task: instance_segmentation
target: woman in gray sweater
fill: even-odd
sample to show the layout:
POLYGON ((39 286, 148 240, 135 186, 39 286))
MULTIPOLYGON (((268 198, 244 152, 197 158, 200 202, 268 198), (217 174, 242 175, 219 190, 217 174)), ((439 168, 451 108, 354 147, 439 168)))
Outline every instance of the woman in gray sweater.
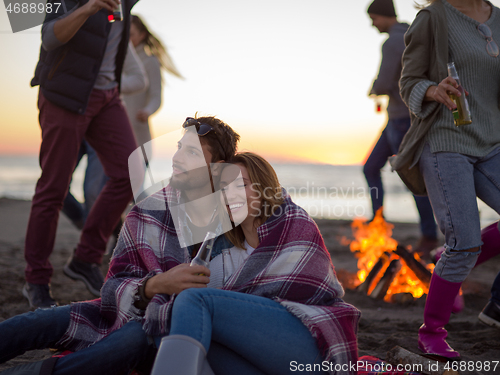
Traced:
POLYGON ((453 303, 462 283, 478 260, 482 261, 498 253, 498 246, 485 245, 492 242, 500 245, 500 234, 495 223, 481 236, 480 222, 476 196, 500 214, 500 65, 499 49, 495 37, 500 43, 500 10, 485 0, 433 0, 420 11, 405 37, 406 48, 403 58, 403 69, 400 84, 402 97, 411 111, 412 125, 401 145, 398 155, 391 160, 392 165, 415 194, 428 194, 436 219, 446 239, 445 250, 437 264, 433 274, 424 312, 424 322, 419 331, 419 347, 422 351, 450 358, 461 356, 445 341, 447 333, 444 327, 449 321, 453 303), (452 110, 457 107, 448 95, 461 95, 456 80, 448 76, 447 67, 448 62, 454 62, 462 85, 468 93, 468 100, 472 117, 472 124, 458 127, 454 125, 452 110))

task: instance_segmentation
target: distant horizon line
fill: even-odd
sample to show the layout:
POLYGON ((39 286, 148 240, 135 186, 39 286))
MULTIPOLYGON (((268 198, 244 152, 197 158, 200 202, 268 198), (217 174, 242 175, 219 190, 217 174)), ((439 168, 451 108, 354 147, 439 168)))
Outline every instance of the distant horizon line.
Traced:
MULTIPOLYGON (((269 156, 264 158, 272 164, 276 164, 299 165, 320 165, 329 166, 362 166, 362 163, 338 164, 334 164, 330 163, 311 160, 306 158, 300 159, 291 158, 287 160, 289 158, 283 157, 284 158, 269 156)), ((38 157, 39 155, 38 153, 30 152, 0 152, 0 157, 38 157)), ((157 156, 157 158, 162 158, 162 156, 157 156)))

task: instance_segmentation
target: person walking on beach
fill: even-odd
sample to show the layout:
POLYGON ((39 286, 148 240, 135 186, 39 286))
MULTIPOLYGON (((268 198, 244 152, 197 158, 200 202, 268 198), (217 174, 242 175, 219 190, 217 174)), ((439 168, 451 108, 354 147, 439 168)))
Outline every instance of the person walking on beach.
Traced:
MULTIPOLYGON (((389 103, 387 108, 388 116, 388 122, 376 144, 367 159, 364 166, 363 171, 369 187, 372 204, 373 216, 383 207, 384 192, 381 174, 381 170, 387 162, 390 156, 396 154, 403 138, 411 124, 409 110, 401 98, 398 83, 402 69, 401 60, 404 48, 404 34, 408 28, 408 24, 398 22, 394 6, 392 0, 375 0, 369 6, 367 12, 372 21, 372 25, 377 28, 380 33, 388 33, 389 37, 382 46, 382 59, 378 76, 374 82, 370 91, 370 95, 389 95, 389 103)), ((437 233, 437 227, 435 222, 431 205, 427 197, 413 196, 420 216, 420 227, 422 235, 414 250, 424 256, 428 256, 431 250, 438 246, 437 233)))
POLYGON ((32 307, 49 307, 56 304, 50 292, 50 281, 53 270, 49 257, 53 249, 59 213, 75 167, 79 148, 84 137, 96 151, 109 179, 90 213, 83 228, 78 246, 65 267, 65 274, 74 279, 82 280, 93 295, 98 296, 104 280, 99 267, 109 236, 132 197, 128 171, 128 157, 137 147, 127 115, 119 97, 121 74, 129 40, 130 10, 138 0, 125 0, 121 2, 123 21, 109 22, 108 15, 121 4, 116 0, 90 0, 84 3, 74 0, 69 0, 55 12, 47 13, 42 30, 42 45, 40 49, 40 56, 31 85, 40 86, 38 103, 42 142, 39 156, 42 173, 37 183, 30 214, 25 242, 26 282, 23 293, 32 307))
POLYGON ((433 271, 424 311, 424 322, 418 333, 418 346, 424 352, 453 359, 461 355, 446 342, 447 332, 444 326, 448 324, 454 301, 461 286, 473 267, 499 253, 500 235, 497 222, 481 230, 477 196, 500 215, 500 128, 498 124, 500 113, 498 102, 500 95, 500 51, 497 42, 500 35, 500 9, 483 0, 431 0, 418 14, 405 36, 406 49, 403 55, 403 68, 400 82, 401 94, 411 113, 412 125, 402 142, 398 154, 391 159, 391 164, 414 194, 428 194, 440 229, 445 234, 445 248, 433 271), (472 123, 456 126, 454 112, 458 106, 449 95, 459 98, 466 94, 472 123), (459 81, 447 73, 452 61, 455 66, 459 81))

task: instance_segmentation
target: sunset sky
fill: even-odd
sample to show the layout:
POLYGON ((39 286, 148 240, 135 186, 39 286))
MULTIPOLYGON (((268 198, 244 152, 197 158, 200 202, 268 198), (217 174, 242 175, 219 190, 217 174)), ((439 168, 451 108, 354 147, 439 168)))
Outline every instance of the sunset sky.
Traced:
MULTIPOLYGON (((373 100, 367 97, 367 92, 378 70, 380 59, 380 48, 387 34, 380 34, 372 27, 366 11, 369 1, 353 0, 256 0, 252 1, 230 0, 141 0, 134 10, 165 43, 185 80, 166 76, 163 106, 151 120, 154 135, 158 136, 179 128, 185 118, 195 114, 216 115, 236 129, 242 136, 240 150, 252 150, 274 160, 351 164, 361 163, 386 122, 386 116, 375 113, 373 100)), ((3 53, 0 62, 0 154, 38 153, 40 139, 36 103, 38 89, 29 86, 38 57, 40 40, 40 26, 13 35, 3 3, 0 7, 0 44, 3 53)), ((394 0, 399 20, 411 22, 417 13, 412 0, 394 0)))

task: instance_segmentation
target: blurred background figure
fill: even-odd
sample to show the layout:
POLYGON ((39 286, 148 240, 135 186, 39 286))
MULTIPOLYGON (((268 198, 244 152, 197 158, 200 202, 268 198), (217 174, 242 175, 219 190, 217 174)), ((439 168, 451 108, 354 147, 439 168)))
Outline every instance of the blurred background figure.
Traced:
MULTIPOLYGON (((390 157, 398 152, 399 146, 411 123, 409 110, 401 98, 398 84, 402 69, 401 58, 405 48, 404 35, 409 26, 407 23, 399 23, 392 0, 375 0, 370 5, 367 11, 372 21, 372 25, 377 28, 380 33, 388 33, 389 37, 382 46, 382 59, 378 76, 374 82, 369 94, 377 96, 386 94, 389 98, 389 103, 387 108, 388 116, 388 122, 376 144, 367 159, 363 169, 369 187, 372 202, 373 216, 383 207, 384 191, 380 172, 390 157)), ((430 251, 438 245, 437 236, 437 228, 430 203, 427 197, 414 196, 420 219, 420 227, 422 235, 414 250, 425 257, 429 256, 430 251)))
POLYGON ((175 66, 172 59, 163 43, 151 32, 139 16, 133 15, 131 21, 130 36, 130 40, 133 45, 138 56, 144 66, 149 83, 149 86, 146 91, 135 93, 124 93, 123 98, 136 140, 139 146, 144 146, 148 156, 150 156, 152 151, 149 141, 151 140, 151 132, 149 124, 149 117, 159 109, 162 103, 162 69, 167 72, 178 78, 184 79, 175 66))

